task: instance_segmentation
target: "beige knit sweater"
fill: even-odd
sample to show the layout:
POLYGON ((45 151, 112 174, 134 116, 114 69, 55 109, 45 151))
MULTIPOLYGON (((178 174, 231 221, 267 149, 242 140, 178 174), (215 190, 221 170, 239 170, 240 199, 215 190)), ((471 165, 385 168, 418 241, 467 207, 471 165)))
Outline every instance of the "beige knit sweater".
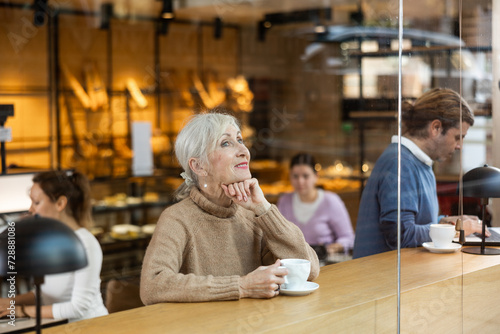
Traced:
POLYGON ((265 214, 258 217, 252 212, 234 203, 228 208, 219 206, 206 199, 195 187, 189 197, 167 208, 161 215, 144 259, 141 277, 141 299, 146 305, 164 302, 194 302, 224 300, 235 300, 240 298, 238 282, 239 277, 248 274, 262 265, 272 265, 277 259, 294 258, 303 258, 311 261, 311 273, 308 280, 313 280, 319 275, 319 262, 315 252, 306 242, 299 228, 285 219, 274 204, 265 214))

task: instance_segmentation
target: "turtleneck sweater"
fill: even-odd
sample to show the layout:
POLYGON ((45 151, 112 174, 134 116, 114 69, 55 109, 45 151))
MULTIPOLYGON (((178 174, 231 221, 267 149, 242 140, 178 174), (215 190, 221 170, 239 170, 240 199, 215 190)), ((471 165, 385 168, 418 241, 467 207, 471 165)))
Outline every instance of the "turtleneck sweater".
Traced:
POLYGON ((141 276, 141 299, 146 305, 164 302, 197 302, 221 300, 236 300, 240 298, 238 281, 240 276, 244 276, 261 266, 272 265, 277 259, 294 258, 303 258, 311 261, 311 272, 308 280, 313 280, 319 275, 319 262, 315 252, 306 242, 302 233, 298 227, 285 219, 274 204, 266 213, 258 216, 233 202, 230 207, 223 207, 210 202, 197 188, 193 188, 189 197, 169 207, 161 214, 151 241, 145 254, 141 276))

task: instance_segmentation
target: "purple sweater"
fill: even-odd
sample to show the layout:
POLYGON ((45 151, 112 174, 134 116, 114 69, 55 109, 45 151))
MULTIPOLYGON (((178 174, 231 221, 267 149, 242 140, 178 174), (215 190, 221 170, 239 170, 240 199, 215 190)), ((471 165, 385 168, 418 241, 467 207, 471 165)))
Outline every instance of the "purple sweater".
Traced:
POLYGON ((302 231, 307 242, 311 245, 338 243, 343 245, 345 249, 352 249, 354 240, 354 234, 350 218, 344 203, 338 195, 328 191, 324 191, 324 197, 313 216, 309 220, 306 224, 299 223, 293 212, 293 193, 288 193, 281 196, 277 204, 279 210, 286 219, 296 224, 302 231))

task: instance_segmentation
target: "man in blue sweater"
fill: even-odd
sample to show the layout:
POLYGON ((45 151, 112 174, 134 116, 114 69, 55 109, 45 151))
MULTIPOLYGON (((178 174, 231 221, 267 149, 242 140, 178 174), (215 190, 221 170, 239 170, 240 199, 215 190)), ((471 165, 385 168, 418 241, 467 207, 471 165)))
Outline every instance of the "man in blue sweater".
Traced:
MULTIPOLYGON (((432 169, 433 161, 441 161, 451 157, 455 150, 461 149, 461 140, 475 121, 473 114, 467 103, 455 92, 449 89, 436 88, 427 92, 413 103, 405 103, 402 112, 401 163, 401 247, 417 247, 430 240, 429 231, 431 223, 449 223, 454 224, 459 217, 438 217, 439 213, 435 176, 432 169)), ((376 162, 362 195, 357 223, 353 257, 357 258, 397 249, 398 187, 398 137, 394 136, 391 143, 376 162)), ((476 232, 481 232, 481 225, 477 216, 464 216, 463 226, 466 235, 476 232)))

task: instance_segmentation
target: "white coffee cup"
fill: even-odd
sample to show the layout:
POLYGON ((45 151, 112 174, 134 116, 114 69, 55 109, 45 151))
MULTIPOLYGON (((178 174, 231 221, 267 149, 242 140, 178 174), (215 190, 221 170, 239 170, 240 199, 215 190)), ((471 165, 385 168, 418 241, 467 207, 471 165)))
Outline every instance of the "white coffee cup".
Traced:
POLYGON ((301 259, 281 259, 281 267, 284 267, 288 269, 288 275, 284 276, 285 280, 285 284, 284 288, 288 290, 301 290, 304 288, 310 273, 311 268, 311 264, 309 260, 301 259))
POLYGON ((454 225, 446 224, 430 224, 430 237, 432 240, 435 248, 451 248, 453 239, 455 237, 456 231, 454 225))

